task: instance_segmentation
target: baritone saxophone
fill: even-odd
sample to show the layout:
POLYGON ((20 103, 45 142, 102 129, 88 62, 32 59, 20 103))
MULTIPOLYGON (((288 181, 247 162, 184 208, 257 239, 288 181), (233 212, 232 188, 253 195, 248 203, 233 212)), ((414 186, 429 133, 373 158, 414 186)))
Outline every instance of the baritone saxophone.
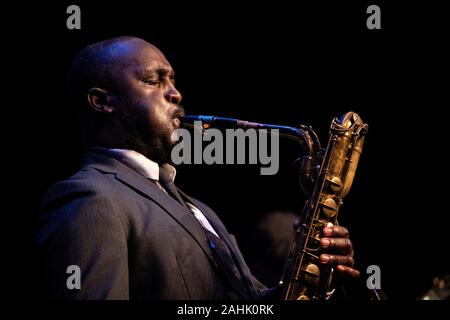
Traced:
POLYGON ((320 246, 321 233, 324 227, 338 224, 337 217, 340 208, 351 187, 362 151, 365 136, 368 130, 368 125, 363 123, 360 117, 354 112, 348 112, 339 119, 335 118, 331 123, 327 145, 316 156, 314 167, 315 171, 312 175, 312 184, 308 185, 313 189, 302 189, 309 195, 302 212, 301 221, 296 231, 295 238, 292 243, 280 284, 283 288, 282 299, 287 300, 326 300, 333 291, 332 282, 333 268, 321 265, 319 259, 321 251, 320 246))
POLYGON ((332 268, 321 266, 319 261, 321 232, 323 228, 331 224, 336 225, 339 209, 352 184, 362 150, 365 136, 368 130, 368 125, 363 123, 360 117, 355 112, 347 112, 340 118, 335 118, 331 123, 328 140, 326 147, 322 148, 319 139, 311 127, 302 125, 295 127, 258 123, 242 120, 215 116, 189 115, 182 118, 183 126, 192 128, 195 121, 200 121, 202 131, 211 128, 219 128, 266 129, 269 134, 277 134, 281 137, 291 139, 299 143, 303 154, 300 160, 299 181, 302 191, 308 198, 303 208, 300 226, 296 229, 296 235, 291 245, 288 257, 280 283, 282 287, 282 300, 326 300, 333 288, 331 282, 333 272, 332 268))

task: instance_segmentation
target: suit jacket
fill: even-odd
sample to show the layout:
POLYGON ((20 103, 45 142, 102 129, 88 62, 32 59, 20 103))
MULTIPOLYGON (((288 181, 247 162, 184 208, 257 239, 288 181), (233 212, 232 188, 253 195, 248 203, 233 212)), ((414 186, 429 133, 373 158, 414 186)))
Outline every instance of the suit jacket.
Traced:
MULTIPOLYGON (((88 152, 85 156, 81 169, 72 177, 51 187, 45 197, 39 216, 37 243, 45 271, 45 279, 50 297, 70 299, 223 299, 232 296, 213 265, 211 253, 204 230, 192 213, 173 198, 160 190, 153 183, 126 164, 106 153, 88 152), (72 274, 66 270, 71 265, 79 266, 81 273, 81 289, 68 289, 66 282, 72 274)), ((221 237, 229 246, 243 274, 245 284, 250 286, 251 298, 259 298, 267 289, 252 276, 239 250, 233 235, 229 234, 217 215, 208 207, 194 198, 188 199, 201 210, 221 237)))

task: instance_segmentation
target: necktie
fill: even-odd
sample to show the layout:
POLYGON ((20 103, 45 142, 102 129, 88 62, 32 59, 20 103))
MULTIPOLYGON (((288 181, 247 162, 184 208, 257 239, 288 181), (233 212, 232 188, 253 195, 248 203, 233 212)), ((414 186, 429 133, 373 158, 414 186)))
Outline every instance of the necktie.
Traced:
POLYGON ((180 193, 175 185, 172 180, 173 180, 165 170, 164 168, 160 168, 160 188, 167 193, 180 203, 191 212, 200 223, 202 227, 212 232, 215 236, 219 237, 219 236, 212 226, 207 218, 203 214, 199 209, 192 205, 188 202, 186 202, 185 197, 180 193))
MULTIPOLYGON (((219 238, 203 226, 202 229, 203 229, 208 240, 210 249, 214 259, 216 267, 224 277, 225 282, 230 286, 235 294, 237 294, 240 299, 249 299, 250 297, 247 289, 244 284, 245 282, 235 262, 228 246, 223 240, 219 238)), ((178 191, 170 176, 165 170, 166 169, 160 167, 160 180, 161 184, 169 194, 179 202, 191 212, 193 212, 178 191)))
POLYGON ((175 185, 172 180, 172 179, 166 171, 165 169, 160 167, 160 171, 159 178, 162 185, 167 192, 181 204, 186 208, 190 210, 189 206, 187 204, 182 197, 178 191, 175 185))
POLYGON ((217 237, 209 231, 205 229, 205 233, 208 239, 212 254, 217 268, 224 277, 224 281, 228 284, 234 293, 237 294, 237 298, 242 299, 251 299, 248 288, 246 288, 246 282, 240 272, 233 258, 229 248, 226 243, 222 239, 217 237))

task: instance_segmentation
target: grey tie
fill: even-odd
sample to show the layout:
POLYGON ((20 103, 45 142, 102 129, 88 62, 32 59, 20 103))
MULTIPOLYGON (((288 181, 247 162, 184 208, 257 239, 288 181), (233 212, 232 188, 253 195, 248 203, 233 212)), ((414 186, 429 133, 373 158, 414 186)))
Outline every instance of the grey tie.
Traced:
POLYGON ((159 173, 160 172, 159 176, 160 182, 164 189, 174 198, 181 204, 190 211, 191 211, 189 207, 184 200, 178 191, 170 176, 166 171, 164 168, 160 167, 159 173))
MULTIPOLYGON (((251 297, 249 291, 245 284, 246 282, 243 278, 235 262, 228 246, 224 241, 215 235, 206 228, 202 227, 208 240, 210 249, 216 263, 216 267, 225 278, 225 280, 240 299, 250 299, 251 297)), ((185 201, 179 192, 168 173, 167 173, 165 169, 160 167, 160 180, 161 184, 169 194, 190 211, 192 212, 190 208, 185 201)))

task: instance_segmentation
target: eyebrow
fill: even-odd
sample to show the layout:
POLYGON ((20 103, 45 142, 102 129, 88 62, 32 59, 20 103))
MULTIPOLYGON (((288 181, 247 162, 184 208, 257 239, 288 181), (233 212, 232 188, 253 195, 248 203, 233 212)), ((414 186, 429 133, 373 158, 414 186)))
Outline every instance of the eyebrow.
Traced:
POLYGON ((149 77, 157 75, 158 76, 169 76, 170 78, 174 78, 175 74, 173 70, 169 68, 165 67, 158 67, 150 69, 145 69, 140 72, 141 76, 145 77, 149 77))

